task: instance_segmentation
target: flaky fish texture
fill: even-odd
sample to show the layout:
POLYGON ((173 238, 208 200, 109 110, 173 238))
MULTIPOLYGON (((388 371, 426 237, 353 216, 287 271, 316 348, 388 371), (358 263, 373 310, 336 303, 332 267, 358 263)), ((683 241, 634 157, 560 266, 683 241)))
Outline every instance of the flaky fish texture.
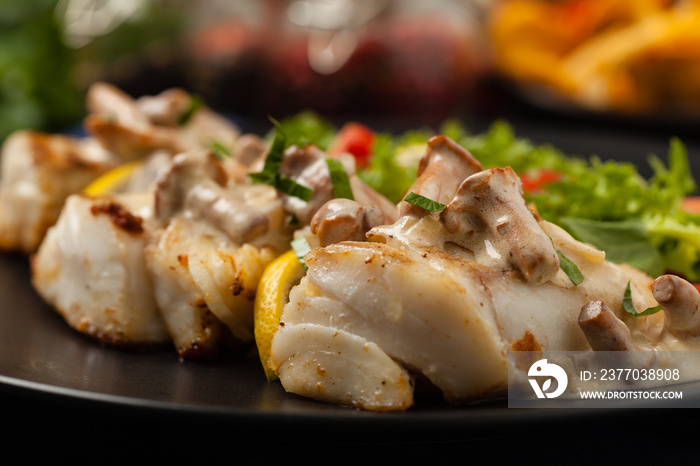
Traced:
POLYGON ((253 304, 258 282, 265 266, 276 256, 274 249, 267 247, 259 248, 249 244, 238 245, 219 230, 204 222, 178 217, 171 220, 166 228, 153 235, 145 249, 146 264, 152 276, 156 300, 178 353, 182 358, 189 359, 215 354, 230 333, 239 342, 251 342, 253 338, 253 304))
POLYGON ((52 135, 24 130, 13 133, 3 144, 1 157, 0 180, 0 250, 17 251, 27 254, 35 252, 49 227, 55 223, 68 196, 78 192, 99 175, 116 166, 117 160, 93 140, 79 139, 62 135, 52 135))
POLYGON ((51 228, 32 260, 33 285, 39 294, 61 314, 71 327, 102 342, 121 347, 143 347, 172 343, 183 360, 214 355, 222 345, 246 343, 252 341, 252 310, 257 284, 264 268, 278 253, 275 244, 288 244, 290 235, 284 240, 282 204, 271 186, 227 185, 226 169, 208 151, 195 151, 171 158, 153 174, 156 178, 143 189, 94 197, 78 194, 69 197, 56 224, 51 228))
POLYGON ((104 198, 92 198, 78 194, 69 197, 58 221, 49 231, 38 252, 32 258, 32 283, 39 294, 75 329, 102 342, 121 347, 139 348, 167 344, 170 340, 165 323, 157 306, 150 274, 143 258, 143 249, 148 236, 147 219, 134 213, 147 208, 149 198, 138 195, 124 197, 119 200, 104 198))
MULTIPOLYGON (((85 137, 53 135, 26 130, 17 131, 8 137, 2 146, 0 178, 0 250, 13 251, 30 254, 36 251, 47 230, 56 222, 67 197, 79 192, 100 175, 126 161, 144 160, 156 153, 170 157, 182 151, 211 148, 214 143, 229 149, 235 146, 241 133, 234 123, 203 105, 197 105, 197 99, 181 89, 169 89, 155 96, 145 96, 134 99, 108 83, 96 82, 87 91, 87 115, 84 121, 85 137)), ((247 153, 255 152, 250 136, 247 153)))
POLYGON ((665 331, 663 314, 632 318, 623 311, 622 302, 626 286, 630 283, 634 307, 641 310, 658 304, 652 293, 653 279, 638 270, 606 261, 605 253, 574 239, 565 230, 541 219, 526 206, 519 177, 508 167, 483 170, 470 154, 445 137, 431 138, 413 192, 433 195, 447 207, 440 212, 430 212, 414 205, 401 206, 402 217, 394 224, 375 227, 366 234, 369 241, 344 241, 315 249, 304 256, 309 272, 292 291, 273 341, 270 362, 286 390, 315 399, 373 410, 403 410, 413 404, 412 378, 419 374, 441 390, 447 402, 461 402, 502 395, 507 388, 507 352, 513 350, 577 350, 606 349, 595 337, 616 335, 624 329, 634 349, 650 349, 661 340, 665 331), (583 307, 597 299, 614 310, 605 324, 581 325, 583 307), (559 267, 562 255, 574 263, 585 278, 578 285, 559 267), (454 178, 456 172, 465 175, 458 183, 454 178))
MULTIPOLYGON (((118 346, 139 347, 171 343, 183 360, 213 356, 222 347, 249 344, 253 341, 253 309, 258 283, 266 266, 278 255, 288 250, 296 230, 309 230, 311 217, 325 203, 324 223, 317 225, 321 233, 334 223, 346 223, 345 234, 362 236, 372 227, 396 218, 396 207, 358 179, 351 159, 345 158, 353 194, 363 205, 330 204, 335 199, 325 153, 314 146, 290 147, 284 155, 284 175, 314 188, 314 198, 305 202, 264 183, 252 183, 247 174, 263 163, 268 150, 263 140, 250 136, 240 142, 237 153, 220 161, 211 149, 192 148, 173 155, 163 148, 149 153, 121 190, 92 197, 78 194, 71 195, 32 261, 33 284, 40 295, 61 314, 72 327, 103 342, 118 346), (352 212, 365 212, 364 221, 355 222, 352 212)), ((118 120, 138 127, 163 126, 181 132, 172 125, 175 117, 181 113, 184 96, 175 91, 135 102, 109 86, 95 86, 89 96, 96 115, 116 114, 118 120)), ((232 132, 226 142, 233 144, 232 132)), ((119 153, 118 145, 110 148, 119 153)), ((217 128, 207 124, 208 131, 217 128)), ((124 142, 128 145, 140 138, 124 142)))

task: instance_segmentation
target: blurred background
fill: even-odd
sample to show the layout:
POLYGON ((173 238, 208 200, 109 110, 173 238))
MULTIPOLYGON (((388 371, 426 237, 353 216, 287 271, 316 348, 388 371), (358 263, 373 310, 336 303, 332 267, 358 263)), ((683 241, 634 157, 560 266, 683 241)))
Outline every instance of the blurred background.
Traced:
POLYGON ((476 113, 498 115, 516 104, 558 115, 589 116, 666 124, 695 125, 700 114, 700 4, 698 0, 279 0, 193 1, 179 0, 0 0, 0 139, 19 127, 58 131, 80 123, 85 89, 96 80, 111 82, 135 97, 178 86, 201 95, 210 106, 238 118, 254 120, 283 117, 309 108, 327 118, 381 121, 388 119, 399 125, 436 125, 450 117, 476 113))

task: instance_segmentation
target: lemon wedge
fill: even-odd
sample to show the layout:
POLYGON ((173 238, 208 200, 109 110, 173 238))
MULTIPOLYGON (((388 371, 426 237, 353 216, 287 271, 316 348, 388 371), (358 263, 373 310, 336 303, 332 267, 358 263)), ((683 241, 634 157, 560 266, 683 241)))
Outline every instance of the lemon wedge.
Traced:
POLYGON ((294 251, 290 250, 277 258, 267 266, 262 275, 257 290, 254 307, 254 333, 260 359, 266 376, 269 381, 277 379, 276 373, 268 367, 272 339, 278 329, 283 308, 287 302, 291 288, 299 282, 305 273, 294 251))
POLYGON ((140 161, 133 161, 119 166, 106 172, 91 182, 87 187, 83 189, 83 193, 92 196, 96 196, 104 194, 113 193, 126 184, 131 176, 141 163, 140 161))

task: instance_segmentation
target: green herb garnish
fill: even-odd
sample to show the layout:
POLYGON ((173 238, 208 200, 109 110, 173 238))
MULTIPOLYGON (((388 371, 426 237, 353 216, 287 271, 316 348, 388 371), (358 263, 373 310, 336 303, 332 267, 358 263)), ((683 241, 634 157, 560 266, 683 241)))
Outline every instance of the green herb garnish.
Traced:
POLYGON ((223 161, 227 158, 231 156, 231 151, 227 148, 221 143, 215 140, 211 145, 211 149, 214 155, 219 161, 223 161))
POLYGON ((342 198, 354 200, 353 193, 350 184, 349 177, 342 164, 339 160, 333 159, 325 159, 329 170, 334 196, 337 198, 342 198))
POLYGON ((445 209, 447 206, 443 204, 439 203, 421 195, 417 194, 411 191, 403 200, 407 202, 431 212, 437 212, 445 209))
POLYGON ((179 118, 178 123, 180 126, 184 125, 189 122, 192 117, 204 104, 203 100, 200 96, 195 94, 191 96, 189 104, 187 108, 179 118))
POLYGON ((249 175, 254 182, 266 183, 274 185, 274 180, 279 174, 281 168, 286 142, 286 138, 282 132, 277 131, 268 153, 265 159, 263 168, 261 172, 251 173, 249 175))
POLYGON ((649 308, 642 312, 637 313, 632 302, 630 281, 629 280, 623 297, 622 304, 623 308, 626 312, 632 316, 637 317, 646 316, 654 314, 660 311, 662 307, 658 306, 649 308))
POLYGON ((307 270, 309 269, 304 260, 304 256, 312 250, 305 236, 301 236, 291 241, 291 246, 304 269, 307 270))
POLYGON ((584 281, 584 277, 575 263, 562 254, 560 251, 556 251, 560 262, 560 267, 570 279, 574 285, 578 285, 584 281))
POLYGON ((300 199, 307 202, 311 199, 313 193, 312 189, 298 183, 292 179, 281 175, 278 175, 275 179, 273 185, 280 191, 286 194, 300 199))
POLYGON ((300 184, 293 180, 280 174, 283 156, 286 145, 286 138, 283 133, 278 130, 276 134, 268 154, 265 160, 262 172, 248 174, 252 181, 256 183, 265 183, 273 186, 280 191, 291 196, 297 197, 305 201, 309 201, 313 194, 313 190, 300 184))

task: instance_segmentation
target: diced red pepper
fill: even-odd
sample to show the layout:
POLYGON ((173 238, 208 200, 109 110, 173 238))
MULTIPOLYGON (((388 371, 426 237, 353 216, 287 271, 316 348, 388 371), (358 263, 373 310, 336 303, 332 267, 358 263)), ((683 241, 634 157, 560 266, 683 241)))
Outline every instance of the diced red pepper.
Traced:
POLYGON ((688 196, 690 197, 685 197, 682 201, 681 205, 681 209, 686 212, 696 214, 700 214, 700 196, 688 196))
POLYGON ((354 156, 358 167, 365 167, 369 162, 372 147, 375 137, 374 132, 366 126, 355 122, 351 122, 344 125, 336 136, 329 149, 328 152, 331 157, 336 157, 343 153, 349 153, 354 156))
POLYGON ((526 192, 535 192, 542 191, 545 185, 559 180, 562 178, 562 174, 556 170, 546 169, 541 169, 531 174, 524 174, 520 176, 523 186, 523 190, 526 192))

